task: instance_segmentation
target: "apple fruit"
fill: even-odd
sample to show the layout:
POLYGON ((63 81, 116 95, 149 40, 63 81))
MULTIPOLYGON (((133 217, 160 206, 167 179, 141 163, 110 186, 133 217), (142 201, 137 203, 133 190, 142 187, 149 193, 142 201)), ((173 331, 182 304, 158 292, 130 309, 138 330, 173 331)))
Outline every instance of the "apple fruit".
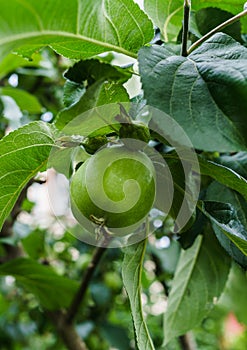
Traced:
POLYGON ((155 200, 156 184, 155 169, 150 158, 141 150, 134 151, 127 148, 126 146, 116 144, 102 148, 82 164, 72 177, 70 185, 70 192, 71 208, 75 217, 80 224, 91 232, 95 231, 95 223, 104 225, 111 233, 119 235, 125 235, 131 233, 144 222, 155 200))

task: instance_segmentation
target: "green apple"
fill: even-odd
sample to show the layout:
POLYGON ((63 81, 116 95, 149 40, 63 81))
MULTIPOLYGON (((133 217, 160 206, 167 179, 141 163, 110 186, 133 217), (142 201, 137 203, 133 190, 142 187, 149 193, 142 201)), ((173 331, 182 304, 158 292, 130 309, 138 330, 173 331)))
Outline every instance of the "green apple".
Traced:
POLYGON ((130 233, 144 222, 155 200, 155 170, 151 160, 143 151, 133 151, 121 145, 113 145, 101 149, 87 160, 75 173, 72 177, 70 187, 71 208, 74 215, 80 224, 92 232, 95 228, 94 222, 104 225, 113 233, 117 233, 117 235, 125 235, 130 233))

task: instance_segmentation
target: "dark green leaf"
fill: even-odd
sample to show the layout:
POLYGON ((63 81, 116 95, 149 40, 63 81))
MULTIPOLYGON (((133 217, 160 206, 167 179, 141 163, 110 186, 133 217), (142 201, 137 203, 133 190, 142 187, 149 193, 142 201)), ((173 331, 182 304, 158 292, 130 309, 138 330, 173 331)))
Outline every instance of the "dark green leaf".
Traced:
MULTIPOLYGON (((209 161, 206 160, 201 157, 199 157, 200 170, 202 175, 206 175, 211 177, 228 187, 238 192, 247 200, 247 180, 245 179, 240 175, 236 172, 227 166, 228 164, 226 160, 225 164, 226 166, 209 161)), ((231 160, 233 161, 229 163, 230 166, 234 161, 234 159, 231 160)), ((237 163, 235 166, 237 171, 238 169, 237 163)), ((247 161, 247 156, 246 159, 247 161)))
POLYGON ((64 87, 63 104, 64 102, 65 107, 69 107, 74 104, 78 102, 85 92, 86 90, 84 86, 85 85, 75 83, 71 81, 66 81, 64 87))
POLYGON ((112 81, 126 82, 131 76, 131 74, 128 70, 102 62, 98 59, 93 59, 89 60, 86 60, 78 62, 65 73, 65 78, 73 82, 80 84, 85 81, 87 81, 89 85, 98 80, 105 78, 105 80, 112 81))
POLYGON ((44 308, 51 310, 56 310, 69 305, 73 296, 76 291, 78 286, 77 282, 58 275, 49 267, 41 265, 33 260, 26 258, 18 258, 4 264, 0 265, 0 275, 4 276, 11 275, 27 289, 37 297, 44 308))
POLYGON ((124 253, 125 253, 123 262, 122 269, 123 282, 129 297, 132 315, 133 319, 138 350, 154 350, 154 346, 151 338, 144 318, 142 306, 141 295, 141 283, 142 267, 144 259, 147 241, 145 240, 137 244, 125 248, 124 253))
POLYGON ((39 259, 40 257, 44 257, 45 251, 44 245, 45 241, 45 232, 40 230, 35 230, 35 231, 31 233, 23 239, 22 240, 22 244, 24 248, 24 249, 31 259, 39 259))
POLYGON ((206 199, 212 201, 218 201, 216 202, 210 202, 206 205, 210 211, 206 215, 210 217, 214 231, 221 244, 232 257, 242 266, 247 267, 246 247, 247 235, 246 226, 247 228, 247 205, 245 200, 235 192, 216 182, 214 182, 208 187, 207 192, 206 199))
POLYGON ((217 161, 218 162, 224 166, 228 167, 232 169, 242 176, 247 179, 247 152, 240 152, 233 155, 224 155, 220 157, 217 161))
MULTIPOLYGON (((173 55, 166 47, 155 46, 142 48, 139 53, 139 62, 144 92, 144 96, 149 104, 158 108, 172 117, 184 130, 191 140, 195 148, 211 151, 234 151, 247 150, 247 126, 246 121, 247 99, 247 73, 246 69, 247 59, 247 49, 226 34, 218 33, 204 43, 187 58, 173 55)), ((155 116, 152 121, 163 133, 167 128, 167 122, 155 116)), ((177 135, 171 135, 176 141, 177 135)))
MULTIPOLYGON (((195 18, 197 23, 197 27, 201 34, 204 35, 222 23, 233 17, 233 14, 227 11, 218 8, 212 7, 207 7, 209 8, 205 8, 201 9, 195 13, 195 18)), ((242 41, 241 36, 241 25, 239 20, 231 25, 228 26, 221 31, 231 36, 236 40, 241 42, 242 41)))
POLYGON ((5 219, 6 219, 14 205, 21 191, 31 178, 33 178, 45 165, 54 142, 54 137, 53 130, 50 125, 42 122, 34 122, 17 130, 16 130, 3 138, 0 142, 0 223, 0 230, 2 226, 5 219))
POLYGON ((168 299, 168 305, 164 317, 164 326, 165 344, 175 337, 183 334, 190 330, 200 323, 214 305, 217 299, 221 294, 224 288, 230 268, 231 260, 225 253, 212 233, 206 232, 204 236, 199 236, 192 247, 182 252, 178 264, 170 293, 168 299))

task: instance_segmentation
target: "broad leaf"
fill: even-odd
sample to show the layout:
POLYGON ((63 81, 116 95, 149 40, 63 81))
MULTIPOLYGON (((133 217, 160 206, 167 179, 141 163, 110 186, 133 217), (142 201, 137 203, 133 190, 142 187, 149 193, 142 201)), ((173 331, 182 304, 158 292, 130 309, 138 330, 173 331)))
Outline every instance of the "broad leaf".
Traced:
POLYGON ((142 268, 146 247, 147 241, 145 240, 140 243, 125 248, 124 253, 125 253, 123 262, 122 269, 123 282, 129 297, 132 315, 135 330, 137 350, 154 350, 154 346, 147 327, 143 313, 141 297, 141 282, 142 268))
POLYGON ((37 297, 43 307, 49 310, 57 310, 61 308, 69 306, 73 296, 77 290, 78 284, 77 282, 61 276, 57 275, 53 269, 49 267, 41 265, 35 261, 27 258, 17 258, 0 266, 0 275, 5 276, 10 275, 16 278, 17 281, 25 288, 37 297))
MULTIPOLYGON (((144 0, 144 6, 145 10, 152 20, 155 25, 159 27, 164 37, 165 41, 174 41, 177 37, 180 30, 182 26, 183 16, 183 0, 144 0)), ((210 7, 217 7, 230 12, 236 14, 243 11, 243 7, 244 1, 238 0, 233 0, 229 2, 223 1, 207 0, 209 1, 201 0, 191 1, 192 5, 192 10, 196 11, 203 8, 210 7)), ((246 33, 247 31, 247 22, 246 17, 242 19, 243 28, 243 32, 246 33)))
POLYGON ((0 97, 1 95, 6 96, 8 96, 15 100, 20 109, 24 111, 28 111, 30 113, 36 114, 41 113, 42 109, 42 107, 36 97, 27 92, 23 90, 10 87, 3 87, 1 88, 0 89, 0 97))
POLYGON ((209 232, 205 232, 204 236, 199 236, 192 247, 185 251, 182 251, 178 264, 170 293, 168 299, 168 305, 164 317, 164 326, 165 344, 175 337, 185 333, 199 324, 211 309, 222 292, 224 288, 229 272, 231 260, 225 253, 214 236, 209 232))
POLYGON ((65 78, 73 82, 80 83, 84 82, 82 81, 87 81, 88 85, 92 85, 92 83, 98 80, 105 78, 105 80, 112 81, 126 82, 131 77, 131 73, 126 69, 121 68, 117 66, 113 66, 110 64, 100 61, 100 59, 93 59, 89 60, 86 60, 78 62, 65 73, 65 78))
MULTIPOLYGON (((144 96, 149 104, 167 113, 182 127, 189 137, 195 148, 211 151, 238 151, 247 149, 247 126, 246 121, 247 99, 247 73, 246 69, 247 59, 247 49, 225 34, 220 33, 215 35, 204 43, 188 57, 175 56, 165 47, 155 46, 142 48, 139 53, 140 70, 144 92, 144 96)), ((158 116, 153 119, 153 124, 163 132, 167 129, 167 121, 158 116)), ((176 138, 175 134, 170 136, 176 138)))
POLYGON ((159 0, 144 0, 144 6, 145 10, 153 21, 155 25, 159 27, 164 37, 164 41, 175 41, 177 37, 178 33, 181 28, 182 24, 183 12, 183 1, 179 0, 171 0, 167 1, 159 0))
MULTIPOLYGON (((201 9, 195 13, 195 18, 197 26, 197 28, 202 35, 206 34, 222 23, 228 20, 233 17, 233 14, 227 11, 218 8, 212 7, 208 7, 210 8, 205 8, 201 9)), ((241 36, 241 26, 240 21, 237 21, 221 30, 221 32, 223 32, 229 35, 235 39, 236 40, 240 42, 242 41, 241 36)))
MULTIPOLYGON (((79 100, 88 88, 96 82, 100 80, 103 85, 103 81, 108 82, 123 83, 127 81, 131 77, 131 73, 129 70, 114 66, 107 63, 103 62, 99 59, 92 59, 78 62, 65 73, 65 77, 67 81, 65 85, 64 98, 67 107, 79 101, 79 100)), ((111 100, 107 99, 106 98, 105 103, 111 103, 111 100)))
POLYGON ((53 129, 48 124, 41 122, 33 122, 26 126, 14 131, 0 140, 0 230, 2 226, 5 219, 6 219, 14 205, 21 191, 31 178, 33 178, 44 166, 49 156, 49 154, 54 143, 53 129))
POLYGON ((114 118, 119 112, 118 102, 127 102, 129 99, 128 95, 122 84, 111 82, 104 82, 104 80, 99 80, 89 87, 86 92, 77 103, 61 111, 58 116, 55 123, 58 128, 67 134, 74 135, 72 134, 86 136, 94 132, 97 133, 100 128, 106 128, 106 131, 112 131, 109 125, 113 122, 116 122, 114 118), (103 106, 100 108, 95 108, 95 107, 103 106))
POLYGON ((49 46, 62 55, 70 58, 77 59, 93 56, 106 51, 116 51, 130 56, 135 57, 139 48, 150 41, 153 35, 153 30, 151 22, 148 18, 132 0, 110 0, 106 1, 100 0, 78 0, 37 1, 29 0, 24 1, 12 0, 7 3, 3 0, 0 0, 0 6, 1 10, 0 17, 0 57, 2 57, 11 51, 15 51, 22 55, 29 57, 36 51, 45 46, 49 46))
MULTIPOLYGON (((213 0, 198 0, 192 2, 192 9, 196 11, 202 8, 212 7, 216 7, 229 12, 233 13, 234 15, 239 13, 243 11, 244 9, 244 5, 245 1, 240 0, 222 1, 217 1, 217 3, 213 0)), ((242 32, 245 33, 247 32, 247 18, 245 17, 244 16, 241 20, 242 26, 242 32)))
POLYGON ((242 266, 247 267, 247 248, 246 250, 247 242, 247 205, 245 200, 235 192, 218 183, 214 182, 208 187, 206 198, 209 202, 205 202, 203 210, 207 216, 211 219, 214 231, 221 244, 232 257, 242 266))

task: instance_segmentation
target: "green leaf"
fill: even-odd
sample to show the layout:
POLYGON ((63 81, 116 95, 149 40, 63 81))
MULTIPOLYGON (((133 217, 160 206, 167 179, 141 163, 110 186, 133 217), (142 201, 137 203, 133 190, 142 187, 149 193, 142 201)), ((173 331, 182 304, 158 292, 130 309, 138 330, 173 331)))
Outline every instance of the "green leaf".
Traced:
POLYGON ((0 144, 0 230, 2 226, 5 219, 6 219, 14 205, 21 191, 31 178, 33 178, 44 166, 49 156, 49 154, 54 143, 53 134, 53 130, 50 125, 43 122, 33 122, 13 132, 1 139, 0 144))
POLYGON ((242 292, 247 290, 247 277, 245 272, 236 264, 232 264, 232 267, 230 272, 228 281, 225 289, 219 301, 219 305, 228 311, 233 312, 237 317, 239 322, 247 325, 247 306, 246 293, 242 292))
POLYGON ((183 1, 179 0, 171 0, 167 1, 159 0, 144 0, 144 6, 145 10, 150 17, 153 21, 155 25, 159 27, 163 36, 166 41, 175 41, 177 37, 178 33, 181 28, 182 24, 183 12, 183 1))
MULTIPOLYGON (((169 194, 170 195, 171 188, 173 188, 173 199, 171 209, 169 214, 175 221, 175 231, 178 232, 186 231, 193 224, 194 220, 195 202, 198 200, 195 198, 197 191, 197 184, 193 175, 191 165, 184 160, 182 163, 179 159, 176 160, 169 157, 169 154, 165 161, 169 168, 169 172, 171 173, 172 177, 172 184, 168 185, 169 183, 167 179, 163 178, 163 184, 166 183, 168 188, 165 194, 166 202, 169 194), (185 218, 190 218, 186 223, 184 220, 185 218)), ((159 209, 167 212, 161 206, 159 209)))
MULTIPOLYGON (((144 0, 144 5, 145 11, 150 17, 155 25, 159 27, 164 37, 165 41, 175 41, 182 26, 183 16, 183 0, 144 0)), ((244 10, 243 9, 244 1, 238 0, 227 1, 223 1, 207 0, 209 1, 202 0, 192 1, 192 10, 195 11, 208 7, 216 7, 229 12, 236 14, 244 10)), ((247 31, 247 22, 246 18, 242 18, 241 21, 243 25, 243 32, 246 33, 247 31)))
POLYGON ((63 110, 58 114, 55 124, 58 129, 63 130, 66 134, 87 136, 94 132, 97 134, 101 128, 105 128, 105 132, 113 131, 109 125, 109 124, 113 123, 117 124, 114 118, 119 112, 118 102, 125 102, 129 101, 128 95, 122 84, 112 82, 104 82, 104 80, 99 80, 89 87, 86 92, 78 102, 70 107, 63 110), (104 106, 101 108, 96 108, 96 107, 104 106))
POLYGON ((14 54, 8 54, 4 59, 0 61, 0 79, 12 72, 21 67, 38 67, 40 63, 41 59, 41 55, 39 54, 35 54, 32 61, 30 61, 14 54))
MULTIPOLYGON (((224 185, 238 192, 247 200, 247 180, 230 168, 226 166, 210 161, 205 160, 201 157, 199 157, 200 170, 202 175, 207 175, 213 178, 224 185)), ((235 161, 233 160, 237 158, 238 157, 236 157, 232 159, 232 163, 235 161)), ((238 170, 237 165, 236 163, 236 170, 238 170)), ((247 162, 247 156, 246 158, 246 164, 247 162)), ((225 165, 228 165, 227 161, 225 165)))
POLYGON ((92 59, 90 60, 86 60, 78 62, 65 73, 65 78, 73 82, 80 84, 84 81, 87 81, 91 85, 94 81, 100 80, 104 78, 109 81, 116 81, 124 83, 131 78, 131 73, 126 69, 121 68, 104 62, 101 62, 100 59, 92 59))
MULTIPOLYGON (((96 82, 100 80, 103 85, 103 81, 108 82, 123 83, 127 81, 131 77, 131 73, 129 70, 114 66, 104 62, 101 62, 100 59, 92 59, 78 62, 65 73, 65 77, 67 81, 65 85, 64 98, 67 107, 79 101, 80 98, 82 97, 86 90, 96 82)), ((104 104, 108 103, 107 99, 104 104)), ((111 99, 109 102, 111 103, 111 99)))
MULTIPOLYGON (((247 57, 247 49, 227 35, 222 33, 218 33, 204 43, 188 57, 175 56, 165 47, 155 46, 142 48, 139 53, 139 62, 144 94, 148 104, 156 107, 169 115, 184 129, 194 146, 196 148, 208 151, 216 151, 223 152, 247 150, 247 126, 246 121, 247 99, 247 73, 246 69, 247 57)), ((167 128, 166 121, 157 115, 152 121, 163 133, 167 128)), ((171 135, 174 139, 177 136, 171 135)))
POLYGON ((0 265, 0 275, 4 276, 9 275, 15 277, 17 281, 21 283, 23 286, 37 297, 43 307, 49 310, 57 310, 63 307, 69 306, 72 298, 77 289, 78 285, 77 282, 61 276, 57 275, 53 269, 49 267, 41 265, 35 261, 27 258, 18 258, 4 264, 0 265))
POLYGON ((122 268, 122 272, 123 282, 127 292, 130 302, 131 310, 134 324, 136 339, 137 350, 154 350, 154 346, 151 338, 144 318, 141 299, 141 285, 142 267, 144 259, 147 241, 146 239, 140 243, 125 248, 124 253, 125 253, 122 268))
MULTIPOLYGON (((243 11, 244 9, 244 1, 240 0, 222 1, 217 1, 217 3, 213 0, 198 0, 192 2, 192 9, 197 11, 198 10, 202 8, 212 7, 216 7, 223 10, 230 12, 235 15, 243 11)), ((244 16, 241 20, 243 33, 247 33, 247 20, 244 16)))
POLYGON ((15 101, 21 110, 26 111, 30 113, 36 114, 41 113, 42 109, 42 107, 37 98, 29 93, 23 90, 15 88, 9 87, 1 87, 0 90, 0 95, 7 96, 8 96, 15 100, 15 101))
POLYGON ((224 248, 233 258, 236 261, 243 267, 247 267, 246 247, 247 235, 246 226, 247 228, 247 203, 240 195, 219 183, 214 182, 207 188, 206 200, 211 202, 206 202, 206 214, 211 220, 214 231, 221 244, 224 248))
POLYGON ((205 215, 209 217, 214 224, 214 229, 218 230, 226 235, 236 246, 246 257, 247 255, 247 233, 245 228, 238 219, 236 212, 233 207, 229 203, 225 203, 209 201, 205 201, 203 204, 202 209, 205 215))
POLYGON ((192 247, 185 251, 182 251, 178 264, 168 299, 168 305, 164 317, 164 341, 166 345, 173 338, 185 333, 199 324, 211 309, 222 292, 224 288, 229 272, 231 260, 225 253, 214 236, 210 232, 206 232, 204 236, 198 236, 192 247))
POLYGON ((78 59, 94 56, 105 51, 114 51, 135 57, 139 48, 150 41, 153 36, 153 30, 151 21, 132 0, 110 0, 106 1, 100 0, 59 0, 50 2, 27 0, 25 2, 16 0, 7 3, 3 0, 0 0, 0 6, 1 10, 0 17, 0 55, 2 57, 11 51, 14 51, 24 56, 29 57, 36 51, 45 46, 49 46, 62 55, 69 58, 78 59))
MULTIPOLYGON (((205 8, 201 9, 195 13, 195 17, 198 29, 201 34, 204 35, 222 23, 228 20, 233 17, 233 14, 227 11, 218 8, 212 7, 207 7, 209 8, 205 8)), ((242 41, 241 36, 241 26, 240 21, 237 21, 231 25, 228 26, 222 30, 220 31, 229 35, 235 39, 236 40, 240 42, 242 41)))
POLYGON ((35 259, 39 259, 42 255, 44 258, 45 251, 44 247, 45 239, 45 231, 37 230, 36 230, 21 240, 22 244, 26 253, 28 254, 30 258, 35 259))
POLYGON ((238 152, 238 153, 231 155, 223 155, 216 161, 218 162, 224 166, 231 168, 239 174, 247 179, 247 152, 238 152))

